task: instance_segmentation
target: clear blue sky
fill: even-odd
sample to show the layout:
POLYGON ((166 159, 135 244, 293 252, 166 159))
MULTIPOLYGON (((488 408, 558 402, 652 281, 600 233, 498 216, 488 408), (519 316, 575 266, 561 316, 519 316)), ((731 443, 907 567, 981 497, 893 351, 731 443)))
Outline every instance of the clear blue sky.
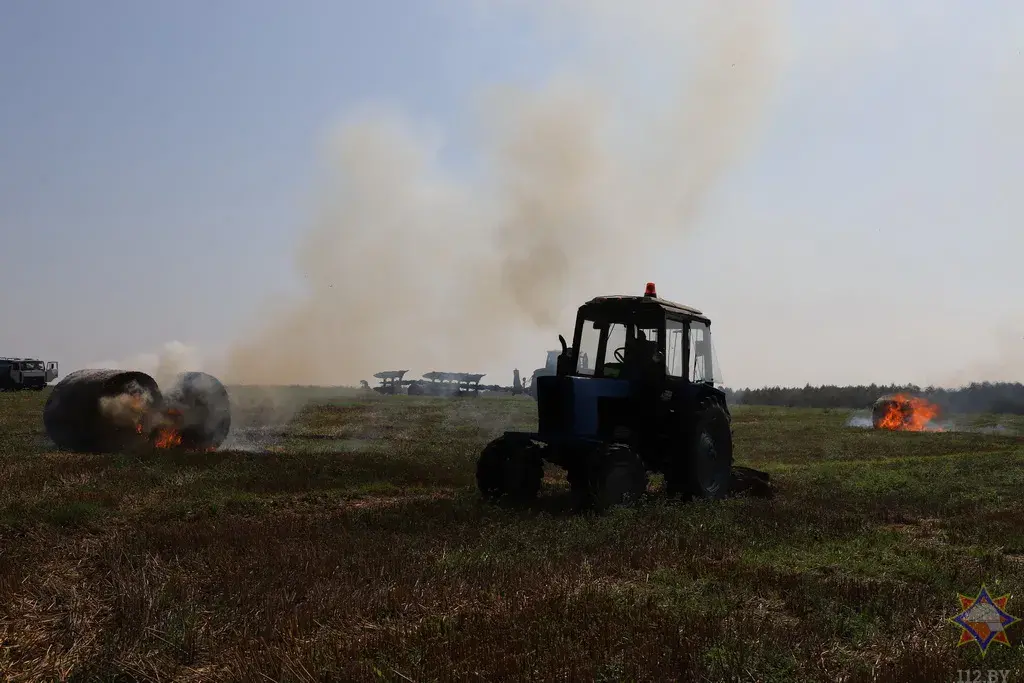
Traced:
MULTIPOLYGON (((621 32, 603 56, 593 33, 516 7, 485 10, 470 0, 343 2, 240 0, 149 3, 99 0, 87 3, 7 3, 0 27, 0 311, 0 353, 61 360, 63 374, 94 361, 153 351, 170 340, 219 349, 259 316, 267 296, 296 289, 295 244, 310 216, 323 137, 347 112, 365 102, 386 101, 449 132, 442 159, 457 168, 472 169, 472 144, 455 134, 470 125, 467 101, 484 83, 538 84, 584 51, 622 65, 643 64, 643 45, 621 32)), ((654 249, 649 264, 639 264, 665 296, 696 305, 710 313, 727 384, 917 381, 955 382, 966 367, 1021 381, 1021 303, 1024 292, 1021 179, 1024 6, 1007 2, 807 2, 796 2, 786 20, 787 58, 753 150, 732 169, 679 258, 654 249)), ((546 331, 532 335, 521 353, 495 359, 492 374, 536 368, 554 337, 546 331)))

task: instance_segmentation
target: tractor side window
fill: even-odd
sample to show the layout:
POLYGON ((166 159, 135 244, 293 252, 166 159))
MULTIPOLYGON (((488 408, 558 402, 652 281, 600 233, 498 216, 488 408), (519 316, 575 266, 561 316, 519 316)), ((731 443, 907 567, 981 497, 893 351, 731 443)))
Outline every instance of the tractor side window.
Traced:
POLYGON ((685 377, 684 365, 685 327, 683 322, 669 319, 666 323, 665 365, 666 373, 669 377, 681 378, 685 377))
POLYGON ((596 359, 600 338, 600 329, 595 327, 595 321, 584 321, 581 336, 579 347, 576 351, 577 355, 577 362, 576 373, 579 375, 594 375, 594 368, 591 362, 591 358, 596 359))
POLYGON ((707 325, 700 322, 694 321, 690 323, 689 338, 689 378, 691 382, 713 382, 712 363, 712 358, 710 346, 710 333, 707 325))

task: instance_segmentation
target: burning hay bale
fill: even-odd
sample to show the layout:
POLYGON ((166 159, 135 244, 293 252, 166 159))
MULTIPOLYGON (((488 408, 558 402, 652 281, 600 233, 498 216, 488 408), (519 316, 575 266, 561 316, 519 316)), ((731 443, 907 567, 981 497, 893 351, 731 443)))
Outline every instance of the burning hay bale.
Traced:
POLYGON ((160 447, 175 446, 198 450, 217 448, 227 438, 231 425, 231 413, 229 396, 225 387, 214 376, 200 372, 189 372, 178 375, 175 385, 164 395, 163 422, 157 426, 156 446, 160 447))
POLYGON ((899 431, 942 431, 932 423, 939 415, 939 407, 923 398, 905 394, 894 394, 881 397, 875 401, 872 410, 872 424, 875 429, 885 429, 899 431))
POLYGON ((151 427, 150 421, 157 412, 163 400, 155 379, 144 373, 131 371, 85 369, 70 373, 55 385, 44 407, 43 416, 45 429, 58 448, 81 452, 107 452, 127 450, 146 445, 151 427))
POLYGON ((197 450, 213 450, 226 439, 231 423, 229 398, 226 390, 218 380, 204 373, 183 373, 166 395, 161 392, 155 380, 144 372, 88 369, 71 373, 55 385, 44 407, 43 420, 48 435, 58 448, 79 452, 119 452, 151 448, 187 448, 197 450))

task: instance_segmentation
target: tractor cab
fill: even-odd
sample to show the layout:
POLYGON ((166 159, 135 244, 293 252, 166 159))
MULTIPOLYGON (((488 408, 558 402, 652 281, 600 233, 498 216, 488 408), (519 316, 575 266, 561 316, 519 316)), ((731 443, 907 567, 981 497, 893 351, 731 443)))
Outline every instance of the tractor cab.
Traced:
POLYGON ((644 296, 601 296, 584 303, 578 310, 571 347, 560 337, 562 348, 555 377, 537 378, 537 392, 541 430, 551 438, 565 436, 607 439, 616 434, 630 433, 632 446, 642 448, 639 439, 662 438, 664 429, 651 429, 639 423, 679 415, 687 402, 710 400, 721 405, 728 415, 724 393, 714 387, 715 377, 709 320, 700 310, 658 297, 653 283, 648 283, 644 296))
POLYGON ((646 487, 647 471, 664 473, 668 491, 705 498, 720 498, 729 491, 732 459, 731 420, 724 392, 716 386, 709 320, 700 310, 658 297, 654 283, 648 283, 643 296, 598 296, 578 308, 571 347, 560 334, 561 350, 554 375, 535 377, 539 427, 535 433, 507 432, 487 446, 478 464, 478 482, 483 493, 531 496, 539 485, 538 462, 547 461, 565 468, 574 491, 589 499, 615 505, 626 495, 639 495, 646 487), (502 463, 512 457, 523 469, 511 471, 502 463))
POLYGON ((699 310, 657 297, 654 283, 648 283, 644 296, 604 296, 591 299, 579 308, 571 347, 560 337, 563 347, 557 363, 556 375, 651 382, 685 380, 691 383, 712 386, 716 380, 709 320, 699 310))

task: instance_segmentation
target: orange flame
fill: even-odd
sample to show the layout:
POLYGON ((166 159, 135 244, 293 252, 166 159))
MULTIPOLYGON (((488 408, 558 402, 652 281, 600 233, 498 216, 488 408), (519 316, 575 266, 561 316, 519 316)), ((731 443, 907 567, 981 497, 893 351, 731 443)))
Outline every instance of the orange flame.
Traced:
MULTIPOLYGON (((898 394, 893 396, 885 414, 881 421, 877 424, 877 428, 901 431, 924 431, 932 420, 939 414, 938 406, 924 399, 904 394, 898 394)), ((942 429, 932 426, 933 431, 943 431, 942 429)))
POLYGON ((164 416, 168 424, 158 427, 154 441, 155 447, 163 449, 172 448, 182 445, 182 435, 176 424, 181 415, 180 411, 172 408, 165 411, 164 416))
POLYGON ((154 442, 155 446, 162 449, 173 448, 180 445, 182 441, 182 436, 177 430, 173 428, 160 428, 158 432, 157 437, 154 442))

